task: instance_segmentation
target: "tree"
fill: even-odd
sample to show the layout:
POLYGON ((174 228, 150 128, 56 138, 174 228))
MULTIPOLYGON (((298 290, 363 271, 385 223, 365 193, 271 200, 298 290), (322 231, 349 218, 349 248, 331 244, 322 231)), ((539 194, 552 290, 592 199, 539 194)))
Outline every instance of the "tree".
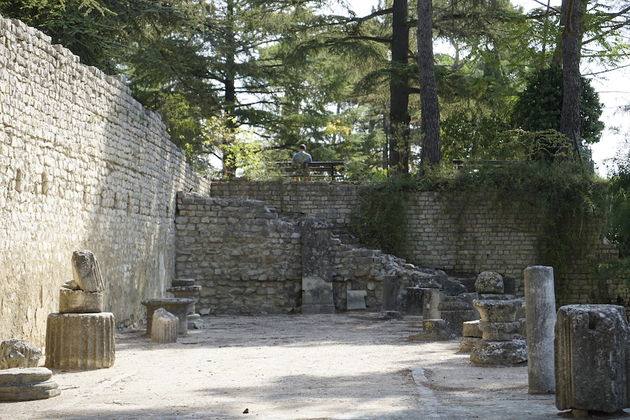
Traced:
POLYGON ((432 0, 418 0, 417 10, 418 16, 418 33, 417 37, 419 78, 422 122, 421 126, 423 138, 422 143, 421 162, 422 166, 437 165, 440 161, 440 117, 434 63, 432 29, 433 25, 432 0))
POLYGON ((572 142, 579 158, 580 126, 580 100, 582 87, 580 69, 583 28, 583 16, 587 6, 588 0, 562 0, 561 24, 563 28, 562 43, 562 68, 563 76, 562 103, 560 119, 560 132, 567 136, 572 142))

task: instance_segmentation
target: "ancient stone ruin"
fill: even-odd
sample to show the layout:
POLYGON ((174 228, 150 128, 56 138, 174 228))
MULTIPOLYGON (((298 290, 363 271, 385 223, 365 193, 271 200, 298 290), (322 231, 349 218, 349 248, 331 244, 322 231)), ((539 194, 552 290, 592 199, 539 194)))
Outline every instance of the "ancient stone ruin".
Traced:
POLYGON ((75 251, 72 257, 73 279, 65 283, 60 290, 59 313, 52 313, 48 315, 46 332, 46 366, 53 369, 68 370, 81 370, 107 368, 113 365, 115 358, 115 344, 114 340, 115 324, 113 313, 103 311, 103 293, 106 288, 96 259, 91 251, 75 251))
POLYGON ((0 343, 0 369, 22 368, 37 367, 42 354, 41 349, 28 343, 25 341, 17 339, 9 339, 0 343))
POLYGON ((473 304, 480 314, 480 321, 479 326, 482 333, 482 340, 473 346, 471 353, 471 360, 474 364, 485 365, 512 365, 527 362, 526 342, 520 334, 521 324, 516 315, 522 305, 522 299, 515 299, 513 295, 504 295, 504 287, 503 278, 500 274, 492 272, 481 272, 477 278, 475 286, 480 298, 474 300, 473 304))
POLYGON ((151 337, 152 335, 153 315, 156 310, 160 309, 164 309, 178 318, 178 328, 177 330, 179 335, 187 335, 188 331, 188 316, 194 303, 194 299, 184 298, 153 298, 149 299, 146 299, 141 302, 146 308, 147 331, 147 335, 151 337))
POLYGON ((197 329, 201 328, 200 314, 196 310, 196 304, 199 300, 199 296, 202 286, 194 284, 196 283, 195 279, 189 278, 177 278, 172 281, 171 287, 166 290, 176 298, 192 299, 193 301, 192 305, 188 308, 189 312, 187 315, 187 324, 189 329, 193 328, 197 329))
POLYGON ((178 334, 179 318, 167 311, 163 308, 159 308, 153 312, 152 318, 151 341, 159 344, 176 342, 178 334))
POLYGON ((560 308, 557 313, 557 321, 555 329, 555 359, 556 405, 559 410, 573 409, 573 415, 585 415, 592 412, 614 413, 630 406, 630 330, 623 307, 614 305, 568 305, 560 308))
POLYGON ((25 401, 50 398, 60 395, 60 391, 56 382, 51 379, 53 373, 49 369, 37 367, 29 368, 16 368, 0 370, 0 401, 5 402, 25 401))

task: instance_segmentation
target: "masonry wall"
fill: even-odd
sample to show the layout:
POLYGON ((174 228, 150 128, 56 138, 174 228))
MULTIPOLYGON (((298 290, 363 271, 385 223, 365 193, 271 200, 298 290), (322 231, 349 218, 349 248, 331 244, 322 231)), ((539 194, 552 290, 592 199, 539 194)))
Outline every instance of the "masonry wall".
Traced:
POLYGON ((206 198, 188 194, 178 194, 176 226, 177 232, 176 249, 177 277, 194 278, 202 288, 197 310, 207 309, 211 313, 281 313, 300 305, 301 296, 302 262, 301 236, 296 221, 281 219, 276 211, 266 206, 264 202, 253 200, 243 201, 206 198))
MULTIPOLYGON (((527 266, 540 264, 538 236, 543 224, 535 210, 514 212, 507 211, 497 203, 481 195, 465 194, 461 196, 445 195, 434 192, 409 193, 407 208, 406 240, 402 247, 405 252, 401 256, 417 266, 442 269, 452 272, 475 273, 488 270, 497 271, 514 278, 517 293, 523 293, 522 272, 527 266)), ((211 196, 235 199, 254 199, 263 200, 279 209, 323 218, 340 228, 347 227, 352 214, 360 205, 361 194, 368 190, 363 186, 324 183, 223 181, 212 183, 211 196)), ((574 269, 559 281, 560 303, 592 302, 605 300, 593 271, 593 259, 598 259, 599 255, 577 256, 569 263, 574 269)), ((618 294, 618 281, 607 286, 610 295, 618 294)), ((598 236, 593 234, 591 240, 600 246, 598 236)))
POLYGON ((78 58, 62 47, 50 44, 50 38, 18 21, 0 18, 0 339, 21 338, 42 345, 47 314, 58 310, 58 287, 72 278, 70 260, 73 249, 90 249, 95 253, 108 286, 105 309, 114 312, 118 325, 129 325, 144 317, 141 298, 162 296, 174 273, 174 227, 175 193, 179 189, 206 191, 209 183, 192 175, 181 151, 170 142, 164 125, 156 114, 144 110, 121 81, 79 63, 78 58))

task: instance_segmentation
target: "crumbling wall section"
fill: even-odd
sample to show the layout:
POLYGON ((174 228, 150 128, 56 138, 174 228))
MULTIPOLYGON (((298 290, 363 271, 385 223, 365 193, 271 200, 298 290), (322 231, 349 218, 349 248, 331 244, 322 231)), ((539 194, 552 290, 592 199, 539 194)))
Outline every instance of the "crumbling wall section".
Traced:
POLYGON ((175 194, 178 189, 207 191, 208 182, 195 176, 187 165, 182 151, 171 143, 164 125, 157 114, 145 110, 132 96, 128 88, 118 79, 81 64, 78 58, 65 48, 52 44, 46 35, 17 21, 0 18, 0 339, 19 338, 42 344, 47 314, 58 310, 58 288, 72 276, 70 261, 73 249, 91 249, 99 260, 103 275, 110 285, 106 293, 106 310, 114 312, 119 326, 133 324, 145 315, 140 303, 141 298, 162 296, 174 273, 174 224, 175 194))

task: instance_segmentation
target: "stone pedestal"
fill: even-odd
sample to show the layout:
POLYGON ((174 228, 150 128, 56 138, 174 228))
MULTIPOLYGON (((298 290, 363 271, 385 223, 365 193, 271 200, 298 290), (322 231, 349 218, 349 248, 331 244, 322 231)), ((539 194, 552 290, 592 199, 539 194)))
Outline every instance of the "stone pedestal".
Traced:
POLYGON ((201 286, 195 285, 189 285, 187 286, 174 286, 167 289, 167 292, 172 293, 175 298, 179 298, 192 299, 193 301, 192 305, 189 308, 191 314, 196 312, 195 304, 199 301, 199 294, 202 288, 201 286))
POLYGON ((630 406, 630 350, 628 346, 630 338, 630 328, 626 320, 624 307, 615 305, 568 305, 560 308, 557 313, 557 321, 555 329, 555 359, 556 405, 559 410, 569 409, 610 413, 616 412, 630 406))
POLYGON ((554 364, 554 330, 556 319, 553 267, 531 266, 524 270, 526 310, 526 326, 528 357, 528 390, 529 394, 553 393, 555 389, 554 364))
POLYGON ((442 299, 442 294, 439 289, 435 288, 422 288, 423 296, 423 308, 422 313, 423 319, 429 320, 430 319, 441 319, 441 314, 439 309, 439 305, 442 299))
POLYGON ((153 314, 158 308, 163 308, 172 314, 178 317, 179 321, 178 330, 178 335, 186 335, 188 330, 187 314, 190 313, 190 309, 189 309, 194 302, 192 299, 180 298, 155 298, 153 299, 147 299, 140 302, 146 307, 147 315, 147 335, 151 336, 152 322, 153 314))
POLYGON ((481 340, 474 345, 471 352, 471 362, 480 365, 516 365, 527 361, 527 350, 525 341, 519 333, 521 325, 516 318, 519 310, 522 305, 522 300, 515 299, 511 296, 502 294, 504 289, 503 280, 499 274, 492 272, 483 272, 478 277, 475 285, 480 298, 473 301, 473 305, 479 313, 480 317, 479 327, 482 334, 481 340))
POLYGON ((108 368, 114 364, 115 356, 114 331, 115 331, 114 317, 113 313, 96 313, 75 314, 71 313, 53 313, 48 316, 46 332, 46 367, 53 369, 66 370, 83 370, 103 368, 108 368))
POLYGON ((479 325, 481 321, 477 320, 469 321, 463 323, 462 333, 462 337, 460 340, 460 351, 467 353, 473 350, 474 346, 482 341, 482 332, 479 325))
POLYGON ((36 367, 32 368, 16 368, 0 370, 0 402, 8 402, 25 401, 51 398, 60 394, 57 383, 51 379, 52 373, 49 369, 36 367))
POLYGON ((445 322, 447 328, 451 336, 456 337, 462 337, 463 322, 475 320, 477 317, 477 313, 472 306, 467 300, 465 296, 444 296, 438 307, 442 318, 445 322))
POLYGON ((152 318, 151 339, 153 343, 172 343, 177 341, 179 321, 178 317, 170 313, 162 308, 160 308, 153 312, 152 318))

